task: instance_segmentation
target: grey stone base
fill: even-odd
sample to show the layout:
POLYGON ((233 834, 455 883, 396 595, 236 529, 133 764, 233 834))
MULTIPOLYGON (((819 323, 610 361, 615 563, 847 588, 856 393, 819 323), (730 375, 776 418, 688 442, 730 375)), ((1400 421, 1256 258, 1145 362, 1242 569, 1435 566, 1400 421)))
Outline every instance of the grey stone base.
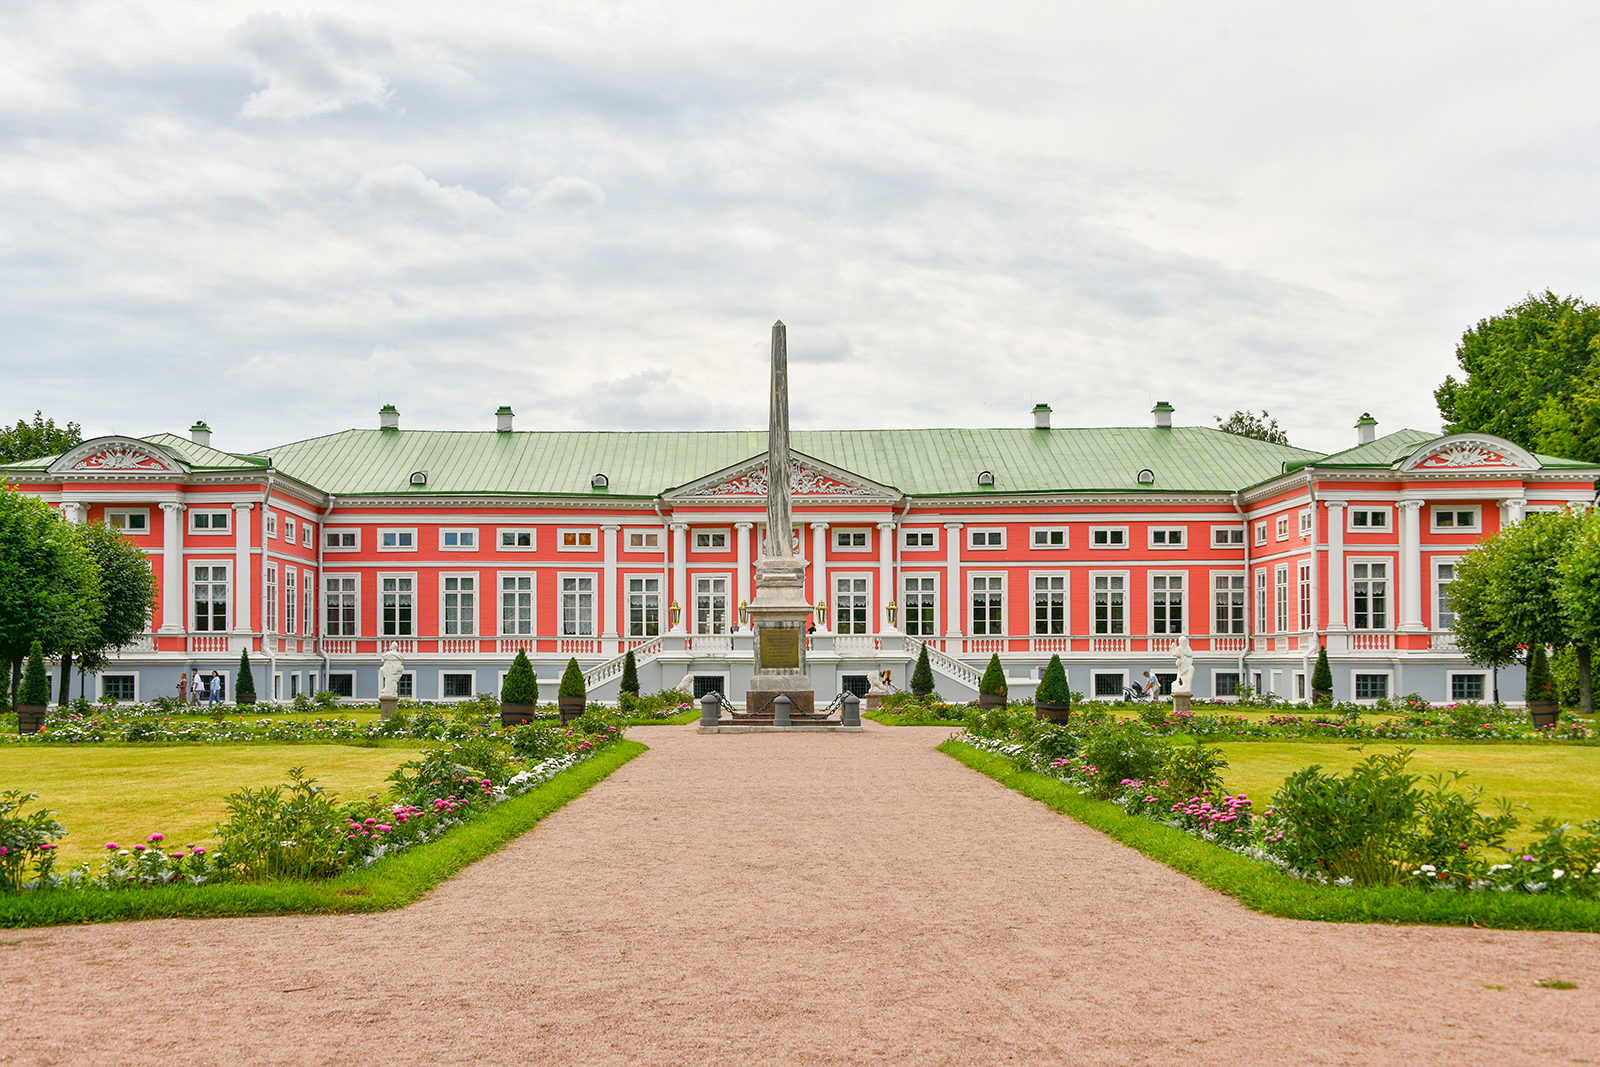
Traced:
MULTIPOLYGON (((745 714, 769 715, 773 713, 772 703, 781 692, 773 691, 750 690, 745 693, 745 714)), ((815 712, 815 692, 808 690, 782 690, 781 695, 787 696, 791 702, 790 715, 809 715, 815 712)))
POLYGON ((811 723, 781 727, 769 725, 743 725, 723 724, 716 727, 697 727, 697 734, 733 733, 801 732, 848 733, 863 733, 863 726, 846 727, 836 724, 811 723))

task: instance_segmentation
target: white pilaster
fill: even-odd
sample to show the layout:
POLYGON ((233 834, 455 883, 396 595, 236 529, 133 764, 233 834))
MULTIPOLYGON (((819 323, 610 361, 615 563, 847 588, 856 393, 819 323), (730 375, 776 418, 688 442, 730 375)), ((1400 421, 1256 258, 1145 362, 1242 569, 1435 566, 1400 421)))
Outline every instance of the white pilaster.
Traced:
POLYGON ((163 514, 162 561, 162 633, 180 633, 184 631, 185 610, 184 581, 185 564, 183 551, 184 529, 182 518, 186 506, 180 503, 163 502, 159 506, 163 514))
POLYGON ((87 505, 77 501, 62 501, 60 507, 67 521, 74 524, 81 524, 85 521, 87 512, 87 505))
POLYGON ((601 528, 602 534, 604 561, 601 594, 603 606, 603 629, 601 638, 604 643, 603 652, 607 654, 615 654, 618 637, 617 621, 619 596, 618 579, 618 543, 620 526, 616 524, 603 524, 601 528))
POLYGON ((947 573, 945 583, 946 630, 944 635, 950 639, 958 639, 962 636, 961 611, 964 595, 961 580, 961 556, 963 523, 945 523, 947 550, 947 573))
MULTIPOLYGON (((825 522, 815 522, 810 524, 812 535, 812 542, 810 568, 812 579, 812 593, 809 601, 814 605, 819 600, 829 600, 830 613, 834 606, 828 594, 827 572, 827 540, 829 524, 825 522)), ((819 619, 818 629, 827 629, 819 619)))
POLYGON ((880 620, 878 628, 880 632, 890 632, 896 629, 895 625, 888 620, 887 606, 895 597, 893 568, 894 556, 894 544, 896 525, 892 522, 877 523, 879 546, 878 601, 880 620))
POLYGON ((251 503, 234 503, 232 507, 235 531, 234 598, 234 633, 250 633, 253 603, 252 580, 250 561, 251 537, 251 512, 255 505, 251 503))
MULTIPOLYGON (((736 585, 736 594, 738 603, 749 603, 752 597, 751 544, 751 532, 754 527, 754 522, 735 522, 734 527, 738 570, 736 585)), ((737 603, 733 606, 737 613, 737 603)))
POLYGON ((1502 515, 1502 525, 1515 525, 1524 520, 1527 503, 1526 498, 1509 498, 1501 501, 1502 515))
POLYGON ((1398 504, 1400 511, 1400 548, 1398 577, 1400 592, 1400 630, 1424 630, 1422 618, 1422 567, 1420 537, 1420 513, 1423 502, 1419 500, 1400 500, 1398 504))
POLYGON ((1327 629, 1331 632, 1345 630, 1345 601, 1347 594, 1344 560, 1345 510, 1347 502, 1330 500, 1322 502, 1328 513, 1327 582, 1327 629))
POLYGON ((692 608, 687 592, 687 568, 686 564, 688 523, 675 522, 670 525, 672 536, 672 587, 668 596, 668 605, 676 601, 682 608, 678 623, 671 627, 671 632, 684 632, 685 621, 691 616, 692 608))

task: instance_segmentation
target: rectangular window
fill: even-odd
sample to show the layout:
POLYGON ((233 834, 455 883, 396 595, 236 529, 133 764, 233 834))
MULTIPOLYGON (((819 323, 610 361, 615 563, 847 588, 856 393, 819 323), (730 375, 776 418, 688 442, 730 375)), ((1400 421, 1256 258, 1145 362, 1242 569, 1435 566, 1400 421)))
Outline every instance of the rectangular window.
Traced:
POLYGON ((1005 548, 1005 531, 1001 529, 970 529, 968 533, 969 548, 984 550, 1005 548))
POLYGON ((936 533, 932 530, 906 530, 903 535, 903 547, 911 550, 924 549, 936 549, 936 533))
POLYGON ((1255 532, 1254 541, 1257 546, 1265 545, 1267 538, 1267 525, 1264 521, 1256 524, 1254 530, 1255 532))
POLYGON ((1150 528, 1149 533, 1149 547, 1163 549, 1183 548, 1185 544, 1185 529, 1181 527, 1173 528, 1150 528))
POLYGON ((1275 569, 1274 576, 1275 598, 1274 630, 1280 633, 1289 631, 1288 612, 1289 597, 1288 564, 1280 564, 1275 569))
POLYGON ((1126 633, 1125 614, 1125 598, 1126 576, 1118 574, 1114 575, 1098 574, 1093 576, 1094 610, 1094 633, 1102 635, 1120 635, 1126 633))
POLYGON ((142 509, 116 509, 106 511, 106 522, 112 528, 127 535, 141 535, 149 533, 148 512, 142 509))
POLYGON ((1093 689, 1095 698, 1120 699, 1127 685, 1125 672, 1105 672, 1095 671, 1093 675, 1093 689))
POLYGON ((359 531, 344 529, 324 529, 324 547, 326 551, 355 551, 359 549, 359 531))
POLYGON ((499 547, 503 550, 526 551, 532 550, 536 547, 535 531, 531 528, 498 529, 499 547))
POLYGON ((1033 575, 1033 634, 1041 636, 1065 635, 1069 632, 1067 627, 1068 589, 1068 578, 1065 574, 1033 575))
POLYGON ((313 571, 306 570, 301 573, 301 595, 303 618, 303 634, 309 637, 314 635, 315 598, 313 594, 313 571))
POLYGON ((724 576, 695 578, 695 633, 706 635, 728 633, 728 579, 724 576))
POLYGON ((502 575, 500 579, 501 603, 501 634, 509 636, 529 635, 533 633, 534 608, 533 604, 534 588, 534 575, 502 575))
POLYGON ((314 539, 314 528, 312 524, 308 522, 302 525, 301 538, 301 542, 302 546, 308 548, 312 547, 314 539))
POLYGON ((1032 546, 1036 549, 1047 549, 1064 548, 1068 546, 1068 532, 1066 527, 1051 527, 1047 528, 1035 528, 1031 529, 1032 546))
POLYGON ((624 540, 625 548, 630 551, 660 551, 660 530, 639 530, 629 529, 624 540))
POLYGON ((1103 549, 1121 549, 1127 547, 1127 527, 1091 527, 1090 532, 1090 544, 1092 548, 1103 549))
POLYGON ((1240 675, 1236 672, 1213 672, 1213 696, 1218 697, 1234 697, 1238 696, 1240 675))
POLYGON ((469 672, 441 672, 440 677, 441 699, 464 699, 471 698, 474 694, 474 687, 475 675, 469 672))
POLYGON ((355 693, 354 680, 354 672, 329 672, 327 679, 328 690, 338 697, 343 698, 353 698, 355 693))
POLYGON ((936 636, 936 578, 929 576, 908 576, 903 581, 904 591, 901 603, 901 615, 905 634, 923 638, 936 636))
POLYGON ((1387 606, 1387 562, 1356 562, 1351 565, 1351 594, 1352 602, 1351 625, 1354 630, 1380 630, 1388 627, 1387 606))
POLYGON ((379 551, 414 551, 416 547, 416 529, 379 529, 378 534, 378 545, 379 551))
POLYGON ((728 547, 728 530, 696 530, 693 535, 692 546, 695 551, 726 551, 728 547))
POLYGON ((1306 676, 1304 672, 1295 672, 1293 676, 1294 680, 1295 695, 1295 699, 1304 701, 1307 697, 1306 688, 1306 676))
MULTIPOLYGON (((298 609, 297 587, 295 571, 291 568, 286 568, 284 578, 284 588, 285 600, 284 617, 285 631, 288 635, 297 633, 298 609)), ((276 599, 274 595, 274 604, 276 599)))
POLYGON ((1436 629, 1447 630, 1453 627, 1455 615, 1450 605, 1449 588, 1454 579, 1455 562, 1445 563, 1436 563, 1436 629))
POLYGON ((263 608, 264 628, 267 633, 277 633, 278 569, 275 564, 267 564, 263 594, 263 608))
POLYGON ((1267 573, 1265 569, 1258 569, 1255 573, 1255 607, 1254 632, 1259 633, 1265 632, 1269 629, 1267 613, 1267 573))
POLYGON ((1349 512, 1349 530, 1359 532, 1383 532, 1389 529, 1389 511, 1385 509, 1359 509, 1351 508, 1349 512))
POLYGON ((1354 674, 1354 683, 1353 687, 1355 700, 1374 700, 1387 698, 1389 694, 1389 674, 1359 674, 1354 674))
POLYGON ((269 510, 264 512, 264 524, 266 537, 271 538, 277 535, 277 514, 269 510))
POLYGON ((102 698, 108 697, 119 702, 125 701, 130 702, 136 700, 136 676, 132 674, 102 674, 100 677, 102 698))
POLYGON ((380 631, 382 636, 407 638, 415 636, 414 621, 414 578, 410 576, 386 576, 380 578, 381 600, 381 622, 380 631))
POLYGON ((472 636, 476 634, 477 622, 475 598, 476 575, 442 575, 441 580, 443 601, 442 606, 442 634, 447 637, 472 636))
POLYGON ((193 609, 192 630, 199 632, 219 632, 227 629, 228 579, 228 569, 227 565, 200 564, 193 567, 193 609))
POLYGON ((190 510, 190 531, 197 533, 227 533, 230 527, 230 512, 225 510, 210 511, 190 510))
POLYGON ((477 551, 477 531, 473 529, 441 529, 439 533, 439 549, 449 551, 477 551))
POLYGON ((353 575, 336 575, 324 577, 325 608, 324 635, 328 637, 353 637, 357 635, 358 577, 353 575))
POLYGON ((1275 539, 1279 541, 1287 540, 1289 536, 1289 519, 1287 515, 1277 517, 1275 528, 1275 539))
POLYGON ((1236 635, 1245 633, 1245 579, 1243 575, 1220 574, 1213 577, 1214 610, 1213 633, 1220 635, 1236 635))
POLYGON ((296 539, 296 522, 295 518, 287 515, 284 517, 283 536, 283 540, 288 543, 293 544, 296 539))
POLYGON ((591 529, 564 529, 558 531, 558 551, 594 551, 596 547, 595 531, 591 529))
POLYGON ((976 637, 1003 635, 1005 631, 1004 620, 1004 579, 1000 576, 973 576, 971 580, 971 633, 976 637))
POLYGON ((862 529, 835 529, 834 534, 834 549, 841 551, 856 551, 863 552, 870 550, 870 540, 869 531, 862 529))
POLYGON ((1245 532, 1243 527, 1233 527, 1223 526, 1211 528, 1212 542, 1213 547, 1229 547, 1242 546, 1245 541, 1245 532))
POLYGON ((1487 675, 1480 673, 1452 673, 1450 677, 1450 699, 1454 702, 1480 702, 1485 699, 1487 692, 1487 675))
POLYGON ((568 637, 592 637, 595 632, 594 576, 590 575, 561 576, 561 635, 568 637))
POLYGON ((645 638, 658 636, 660 632, 660 579, 655 577, 632 577, 627 580, 628 612, 628 636, 632 638, 645 638))
POLYGON ((403 671, 396 681, 396 696, 403 699, 415 699, 415 671, 403 671))
POLYGON ((842 635, 864 635, 871 632, 870 618, 869 581, 866 577, 841 575, 834 578, 834 615, 836 622, 835 631, 842 635))
POLYGON ((1313 531, 1313 511, 1308 508, 1300 510, 1298 514, 1300 535, 1304 537, 1310 537, 1313 531))
POLYGON ((1462 532, 1479 532, 1481 517, 1479 507, 1443 507, 1435 506, 1431 508, 1432 528, 1437 531, 1462 532))
POLYGON ((1312 629, 1312 591, 1311 574, 1312 566, 1309 561, 1303 561, 1298 564, 1298 586, 1299 616, 1297 622, 1297 629, 1303 631, 1312 629))
POLYGON ((1180 635, 1186 632, 1184 613, 1185 576, 1181 574, 1157 574, 1151 576, 1152 634, 1180 635))

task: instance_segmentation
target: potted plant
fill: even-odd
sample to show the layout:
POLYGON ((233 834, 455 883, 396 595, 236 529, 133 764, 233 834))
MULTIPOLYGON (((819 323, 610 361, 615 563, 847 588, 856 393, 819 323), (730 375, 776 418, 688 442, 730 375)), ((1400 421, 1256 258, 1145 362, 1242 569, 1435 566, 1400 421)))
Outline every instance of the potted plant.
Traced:
POLYGON ((569 662, 560 680, 558 692, 558 703, 561 725, 567 725, 574 719, 584 714, 586 707, 586 685, 583 674, 574 656, 569 662))
POLYGON ((1535 728, 1551 726, 1556 723, 1559 715, 1559 705, 1546 653, 1542 644, 1535 644, 1530 653, 1527 670, 1527 689, 1525 699, 1532 724, 1535 728))
POLYGON ((1052 722, 1065 723, 1070 719, 1071 695, 1065 670, 1058 654, 1052 656, 1041 677, 1035 695, 1036 716, 1052 722))
POLYGON ((240 706, 254 705, 257 699, 254 681, 247 650, 242 650, 238 676, 235 686, 235 703, 240 706))
POLYGON ((1333 679, 1325 645, 1321 645, 1311 679, 1312 701, 1314 706, 1323 707, 1331 705, 1332 699, 1333 679))
POLYGON ((925 644, 920 649, 917 661, 910 680, 910 691, 917 698, 924 698, 931 694, 934 688, 934 680, 929 662, 927 648, 925 644))
POLYGON ((501 692, 501 727, 506 728, 531 722, 535 716, 538 697, 538 683, 537 678, 525 651, 519 649, 503 681, 501 692))
POLYGON ((19 734, 36 733, 43 729, 49 697, 49 682, 45 670, 41 643, 37 639, 31 644, 19 690, 17 707, 19 734))
POLYGON ((1007 691, 1004 672, 997 654, 993 654, 979 684, 978 706, 982 708, 1005 707, 1007 691))

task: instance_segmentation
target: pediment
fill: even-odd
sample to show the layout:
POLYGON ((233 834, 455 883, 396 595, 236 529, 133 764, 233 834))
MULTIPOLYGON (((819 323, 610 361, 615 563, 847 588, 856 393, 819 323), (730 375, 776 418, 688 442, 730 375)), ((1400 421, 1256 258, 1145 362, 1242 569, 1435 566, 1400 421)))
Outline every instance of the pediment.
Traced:
POLYGON ((185 469, 181 462, 165 451, 147 442, 119 436, 99 437, 82 443, 62 455, 48 468, 49 473, 65 476, 125 477, 164 476, 183 474, 185 469))
MULTIPOLYGON (((791 500, 862 501, 897 501, 902 495, 896 490, 800 453, 791 452, 789 486, 791 500)), ((763 454, 665 493, 664 499, 676 501, 741 500, 765 500, 769 485, 768 454, 763 454)))
POLYGON ((1456 434, 1436 439, 1421 446, 1400 466, 1402 471, 1437 472, 1516 470, 1540 470, 1540 463, 1531 453, 1510 441, 1487 434, 1456 434))

